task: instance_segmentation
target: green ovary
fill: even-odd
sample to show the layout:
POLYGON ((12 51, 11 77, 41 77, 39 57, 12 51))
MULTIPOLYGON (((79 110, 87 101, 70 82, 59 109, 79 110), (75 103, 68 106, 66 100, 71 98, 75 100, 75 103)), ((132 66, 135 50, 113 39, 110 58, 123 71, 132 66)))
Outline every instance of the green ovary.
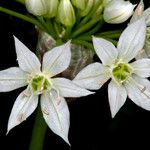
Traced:
POLYGON ((42 75, 37 75, 34 77, 33 78, 31 82, 31 87, 33 92, 36 93, 40 94, 41 93, 44 91, 45 91, 51 88, 51 84, 48 80, 47 78, 42 75))
POLYGON ((115 79, 116 80, 121 83, 125 81, 131 74, 132 70, 131 69, 128 65, 121 63, 117 64, 117 65, 114 69, 113 67, 112 73, 115 79))

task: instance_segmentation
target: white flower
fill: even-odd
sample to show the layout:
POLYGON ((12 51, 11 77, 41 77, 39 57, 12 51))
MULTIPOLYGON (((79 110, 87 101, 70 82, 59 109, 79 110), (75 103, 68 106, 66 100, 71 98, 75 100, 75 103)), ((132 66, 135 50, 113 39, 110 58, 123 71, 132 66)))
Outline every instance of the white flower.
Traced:
POLYGON ((16 38, 15 39, 16 50, 19 67, 14 67, 1 71, 0 72, 0 92, 7 92, 27 85, 27 88, 20 94, 16 100, 12 109, 10 117, 8 123, 8 132, 14 127, 21 123, 22 121, 26 120, 27 117, 31 115, 36 108, 38 104, 38 98, 41 93, 41 101, 40 99, 42 113, 45 120, 48 125, 52 131, 64 139, 69 144, 68 138, 69 122, 70 124, 69 117, 69 112, 66 101, 65 101, 64 97, 79 97, 88 95, 93 93, 89 91, 79 87, 69 80, 64 78, 54 77, 56 75, 60 73, 66 69, 69 65, 71 56, 70 47, 70 41, 63 45, 58 47, 56 47, 44 54, 42 66, 35 54, 30 51, 27 47, 16 38))
POLYGON ((94 63, 87 66, 82 71, 78 73, 73 82, 82 87, 93 90, 99 89, 106 81, 111 78, 111 82, 109 83, 108 90, 108 94, 110 106, 112 116, 113 118, 125 102, 128 95, 131 100, 139 106, 147 110, 150 110, 150 82, 145 78, 150 76, 150 59, 140 59, 136 61, 129 63, 137 54, 144 46, 146 27, 145 19, 141 17, 141 19, 133 23, 126 28, 122 34, 119 40, 117 48, 110 42, 101 38, 97 38, 93 37, 93 41, 94 47, 99 58, 101 59, 102 63, 94 63))
POLYGON ((120 0, 113 0, 109 2, 106 6, 104 10, 104 19, 107 23, 116 24, 121 23, 125 21, 132 15, 134 7, 136 6, 134 5, 128 1, 120 0))
POLYGON ((143 0, 141 0, 139 4, 135 10, 135 11, 130 21, 130 23, 132 23, 139 19, 140 18, 144 16, 146 19, 147 30, 146 34, 146 38, 144 47, 142 51, 141 50, 137 57, 138 58, 143 58, 147 57, 150 58, 150 8, 147 8, 144 12, 144 5, 143 0))

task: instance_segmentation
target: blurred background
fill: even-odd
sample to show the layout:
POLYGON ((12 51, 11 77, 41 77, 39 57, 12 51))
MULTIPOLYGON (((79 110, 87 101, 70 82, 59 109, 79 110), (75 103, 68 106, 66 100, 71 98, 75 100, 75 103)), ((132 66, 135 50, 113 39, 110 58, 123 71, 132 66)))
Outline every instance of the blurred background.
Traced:
MULTIPOLYGON (((125 148, 128 149, 135 148, 139 148, 143 150, 150 149, 150 112, 142 109, 135 105, 132 101, 128 99, 125 104, 121 109, 114 119, 111 118, 107 94, 107 83, 94 95, 88 96, 89 97, 80 98, 68 104, 69 106, 71 116, 71 123, 69 137, 70 142, 72 146, 71 148, 60 138, 53 133, 48 129, 46 134, 44 146, 43 150, 98 150, 117 149, 121 150, 125 148)), ((34 26, 28 23, 5 14, 0 13, 0 70, 2 70, 14 66, 18 66, 16 59, 15 49, 14 45, 13 36, 14 35, 20 39, 31 50, 35 53, 37 38, 37 34, 34 26)), ((29 145, 35 116, 36 112, 35 112, 24 122, 20 125, 15 128, 6 136, 7 124, 10 113, 14 102, 19 94, 24 88, 7 93, 0 93, 0 150, 6 150, 10 149, 19 150, 28 150, 29 145)), ((0 0, 0 5, 22 13, 26 12, 25 8, 21 5, 12 0, 0 0)), ((126 23, 118 25, 106 25, 102 30, 122 29, 126 27, 126 23)), ((146 7, 150 6, 150 1, 144 0, 146 7)), ((132 2, 136 4, 139 0, 132 0, 132 2)), ((95 56, 95 60, 100 61, 96 58, 95 56)))

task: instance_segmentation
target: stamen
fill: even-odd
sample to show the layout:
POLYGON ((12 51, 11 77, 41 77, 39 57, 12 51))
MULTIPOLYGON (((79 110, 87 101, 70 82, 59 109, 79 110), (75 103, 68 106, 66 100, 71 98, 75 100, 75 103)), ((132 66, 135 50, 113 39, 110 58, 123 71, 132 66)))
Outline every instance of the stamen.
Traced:
POLYGON ((143 52, 146 50, 142 49, 139 51, 139 54, 145 53, 143 52))
POLYGON ((141 93, 144 93, 146 89, 146 86, 145 86, 141 89, 141 93))
POLYGON ((106 81, 104 80, 100 81, 98 81, 98 84, 102 86, 106 81))
POLYGON ((42 109, 42 111, 45 115, 49 115, 49 113, 46 107, 42 109))
POLYGON ((25 90, 22 94, 24 95, 22 96, 29 97, 30 97, 30 93, 29 95, 25 90))
POLYGON ((118 59, 114 59, 112 63, 115 64, 118 62, 118 59))
POLYGON ((52 88, 56 91, 57 95, 57 100, 56 98, 57 102, 57 105, 59 105, 61 101, 61 99, 60 95, 59 90, 54 87, 52 88))
POLYGON ((19 113, 18 120, 20 122, 22 122, 24 119, 24 113, 20 112, 22 113, 19 113))
POLYGON ((57 104, 58 106, 61 102, 61 97, 57 97, 57 104))

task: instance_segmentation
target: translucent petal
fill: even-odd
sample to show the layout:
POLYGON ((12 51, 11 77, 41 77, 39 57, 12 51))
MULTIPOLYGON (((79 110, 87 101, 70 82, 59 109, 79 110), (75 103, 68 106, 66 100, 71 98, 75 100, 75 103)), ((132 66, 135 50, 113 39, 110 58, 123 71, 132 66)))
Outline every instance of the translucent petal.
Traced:
POLYGON ((71 53, 70 49, 71 47, 70 43, 71 41, 68 42, 58 47, 56 47, 46 53, 45 54, 43 58, 43 63, 42 70, 46 72, 48 72, 53 76, 60 73, 65 70, 69 66, 71 57, 71 53))
POLYGON ((130 82, 127 82, 125 85, 127 92, 128 95, 131 100, 137 105, 143 108, 143 109, 150 110, 150 82, 146 79, 141 78, 137 76, 133 76, 133 80, 130 80, 130 82))
POLYGON ((109 84, 108 89, 109 102, 110 106, 111 114, 113 118, 116 114, 118 112, 125 102, 127 97, 127 94, 125 89, 122 85, 118 85, 113 81, 112 80, 109 84))
POLYGON ((132 68, 133 66, 133 72, 139 76, 144 77, 149 77, 150 75, 150 59, 145 59, 147 58, 143 59, 140 59, 132 63, 131 64, 132 68))
POLYGON ((22 92, 17 98, 14 104, 9 118, 8 125, 7 133, 13 128, 18 125, 29 117, 33 112, 36 108, 38 104, 38 96, 33 95, 27 90, 26 90, 22 92))
POLYGON ((0 92, 6 92, 11 91, 24 86, 27 85, 26 77, 26 73, 19 68, 17 67, 11 67, 13 68, 9 68, 5 70, 0 71, 0 92))
POLYGON ((31 72, 29 73, 35 72, 39 72, 40 70, 41 65, 36 55, 32 52, 20 41, 14 36, 16 49, 17 57, 18 62, 21 69, 27 72, 31 72))
POLYGON ((128 62, 134 58, 136 57, 136 56, 139 52, 143 48, 146 34, 146 23, 144 18, 142 18, 137 21, 131 24, 125 29, 121 35, 119 40, 118 45, 119 58, 123 59, 124 61, 128 62))
POLYGON ((63 78, 54 78, 56 79, 52 79, 52 81, 54 85, 59 92, 60 92, 60 96, 67 97, 79 97, 86 96, 94 93, 92 92, 91 92, 85 89, 80 87, 74 83, 70 80, 63 78))
POLYGON ((99 63, 95 63, 91 64, 81 70, 77 75, 73 81, 73 82, 82 87, 88 89, 92 90, 96 90, 100 88, 110 77, 107 74, 107 72, 108 68, 99 63))
POLYGON ((62 138, 69 144, 68 137, 69 128, 70 124, 70 117, 68 107, 66 102, 64 98, 62 98, 61 96, 59 104, 57 98, 58 98, 57 93, 53 91, 54 92, 48 93, 46 93, 41 96, 41 107, 43 114, 43 116, 50 129, 56 134, 60 136, 62 138))
POLYGON ((110 42, 104 39, 100 38, 93 37, 93 44, 96 52, 98 56, 104 65, 111 65, 115 59, 117 59, 118 54, 117 50, 114 45, 110 42))

